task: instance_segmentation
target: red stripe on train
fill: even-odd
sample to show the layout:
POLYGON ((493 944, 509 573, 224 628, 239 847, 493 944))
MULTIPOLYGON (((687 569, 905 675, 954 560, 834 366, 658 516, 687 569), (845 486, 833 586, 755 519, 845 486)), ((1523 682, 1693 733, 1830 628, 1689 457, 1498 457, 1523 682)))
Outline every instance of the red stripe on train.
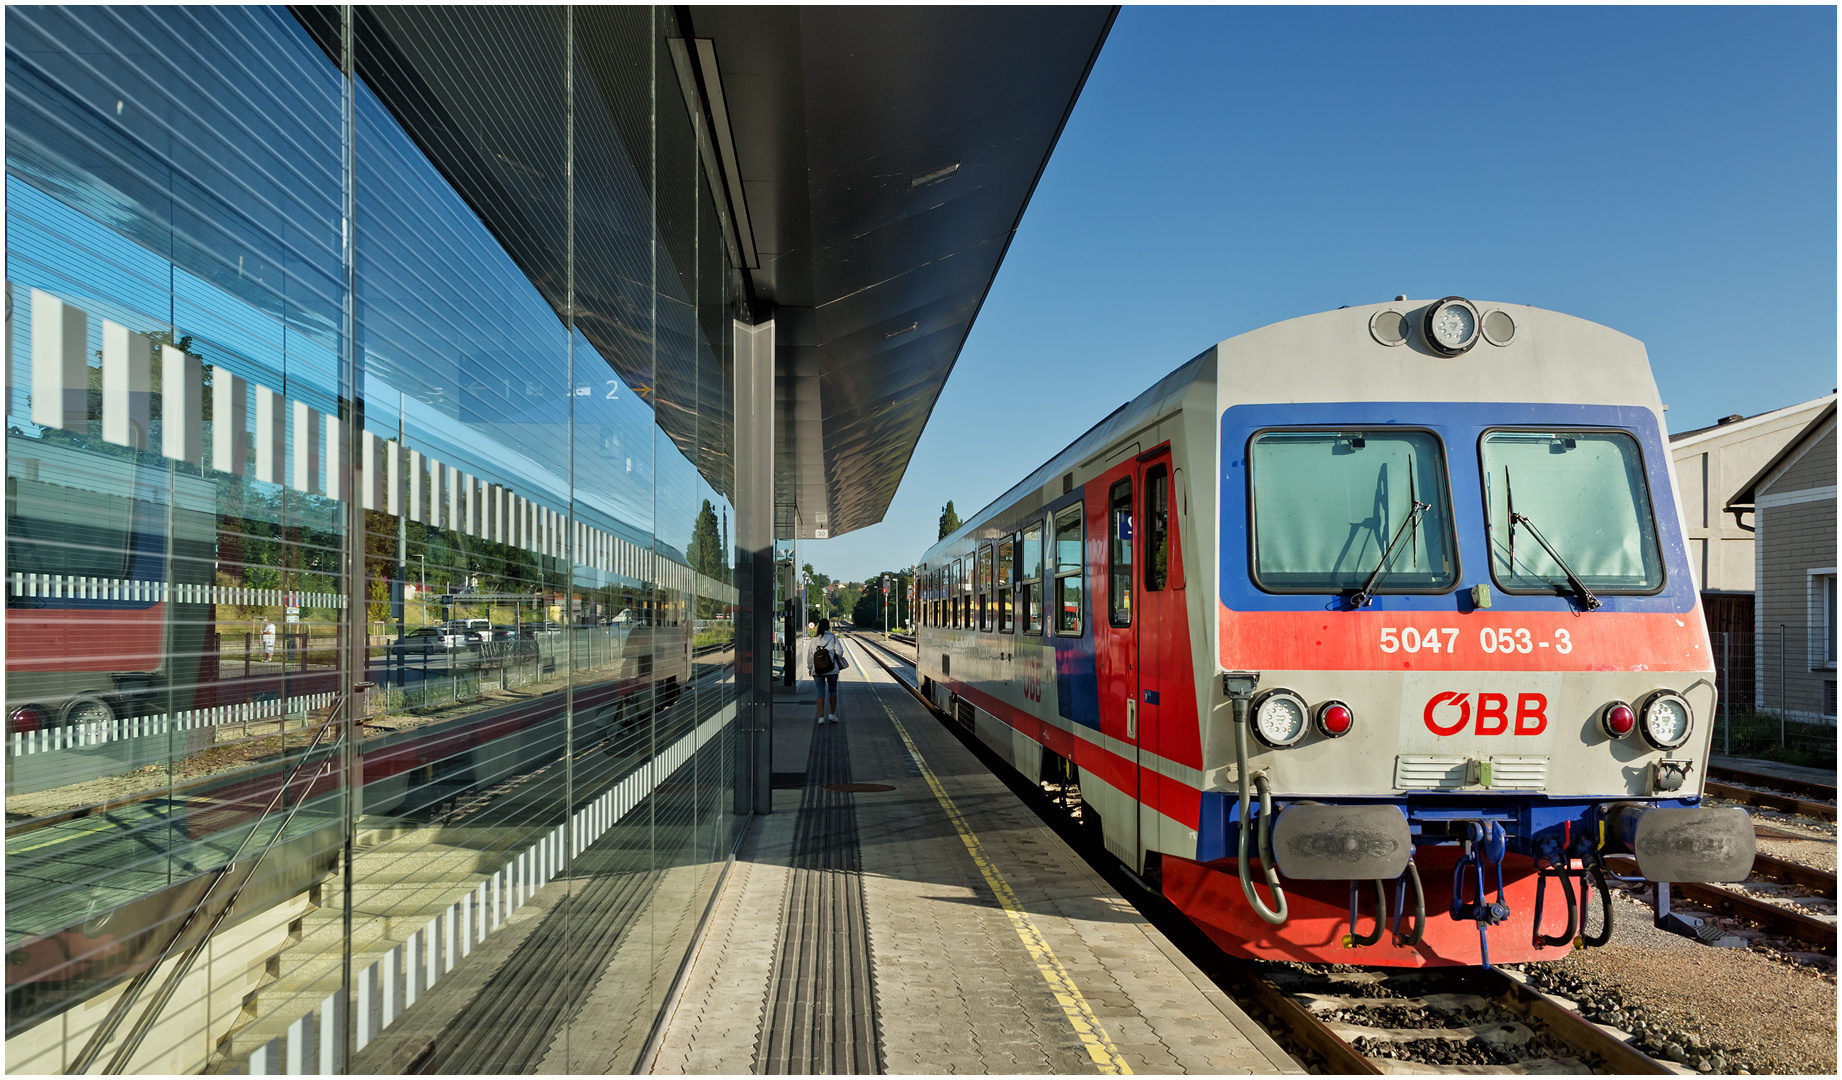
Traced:
POLYGON ((1314 670, 1707 671, 1713 668, 1705 625, 1699 606, 1683 614, 1647 613, 1472 612, 1467 614, 1422 612, 1238 612, 1219 606, 1219 654, 1224 667, 1235 670, 1314 670))
POLYGON ((1200 815, 1200 792, 1194 787, 1140 765, 1098 743, 1089 741, 979 690, 949 679, 940 681, 959 696, 1065 758, 1074 762, 1081 770, 1190 829, 1197 829, 1200 815), (1134 784, 1135 771, 1140 781, 1134 784))

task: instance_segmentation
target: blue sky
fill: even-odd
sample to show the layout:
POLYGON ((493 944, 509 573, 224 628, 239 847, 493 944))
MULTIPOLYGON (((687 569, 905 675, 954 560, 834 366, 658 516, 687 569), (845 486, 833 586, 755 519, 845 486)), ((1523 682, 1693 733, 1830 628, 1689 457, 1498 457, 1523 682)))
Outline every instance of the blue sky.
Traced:
POLYGON ((962 516, 986 504, 1097 420, 1209 344, 1270 323, 1339 306, 1454 294, 1551 308, 1610 326, 1646 343, 1673 432, 1737 412, 1749 415, 1826 394, 1837 384, 1836 12, 1834 8, 1130 8, 1121 11, 883 523, 831 541, 802 543, 801 558, 836 578, 853 579, 916 560, 934 538, 940 506, 951 498, 962 516))

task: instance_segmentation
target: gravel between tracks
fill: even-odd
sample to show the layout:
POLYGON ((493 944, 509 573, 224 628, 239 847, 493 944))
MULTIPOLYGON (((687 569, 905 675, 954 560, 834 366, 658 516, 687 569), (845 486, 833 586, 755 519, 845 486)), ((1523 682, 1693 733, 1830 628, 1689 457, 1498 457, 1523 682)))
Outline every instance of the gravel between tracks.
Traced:
POLYGON ((1678 1046, 1682 1064, 1718 1073, 1835 1075, 1837 1063, 1837 986, 1834 974, 1810 965, 1783 962, 1761 949, 1713 949, 1652 926, 1650 908, 1619 895, 1615 901, 1617 923, 1613 941, 1604 948, 1577 950, 1559 961, 1521 965, 1540 988, 1579 1001, 1585 1014, 1633 1033, 1652 1056, 1665 1057, 1670 1043, 1678 1046))

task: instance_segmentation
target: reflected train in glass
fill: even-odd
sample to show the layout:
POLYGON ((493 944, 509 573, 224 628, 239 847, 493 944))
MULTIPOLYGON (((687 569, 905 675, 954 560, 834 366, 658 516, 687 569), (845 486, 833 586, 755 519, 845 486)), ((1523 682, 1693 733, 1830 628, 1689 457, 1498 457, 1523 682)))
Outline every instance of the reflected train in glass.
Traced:
POLYGON ((1630 853, 1648 880, 1739 881, 1749 873, 1755 840, 1745 812, 1700 805, 1717 693, 1709 642, 1687 555, 1661 406, 1643 345, 1622 333, 1553 311, 1452 298, 1341 309, 1270 325, 1213 346, 1110 415, 925 554, 918 671, 925 693, 1027 777, 1078 782, 1084 827, 1230 952, 1245 957, 1412 967, 1552 959, 1609 937, 1608 853, 1630 853))

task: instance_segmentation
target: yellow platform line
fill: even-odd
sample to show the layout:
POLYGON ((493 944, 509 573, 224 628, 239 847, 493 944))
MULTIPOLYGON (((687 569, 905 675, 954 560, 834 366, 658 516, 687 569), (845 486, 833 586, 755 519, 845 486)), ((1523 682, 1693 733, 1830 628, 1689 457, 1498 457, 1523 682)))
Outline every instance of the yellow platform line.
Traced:
POLYGON ((895 714, 893 708, 876 695, 891 722, 1002 908, 1042 977, 1100 1074, 1123 1075, 1132 1072, 1072 979, 985 850, 895 714))

